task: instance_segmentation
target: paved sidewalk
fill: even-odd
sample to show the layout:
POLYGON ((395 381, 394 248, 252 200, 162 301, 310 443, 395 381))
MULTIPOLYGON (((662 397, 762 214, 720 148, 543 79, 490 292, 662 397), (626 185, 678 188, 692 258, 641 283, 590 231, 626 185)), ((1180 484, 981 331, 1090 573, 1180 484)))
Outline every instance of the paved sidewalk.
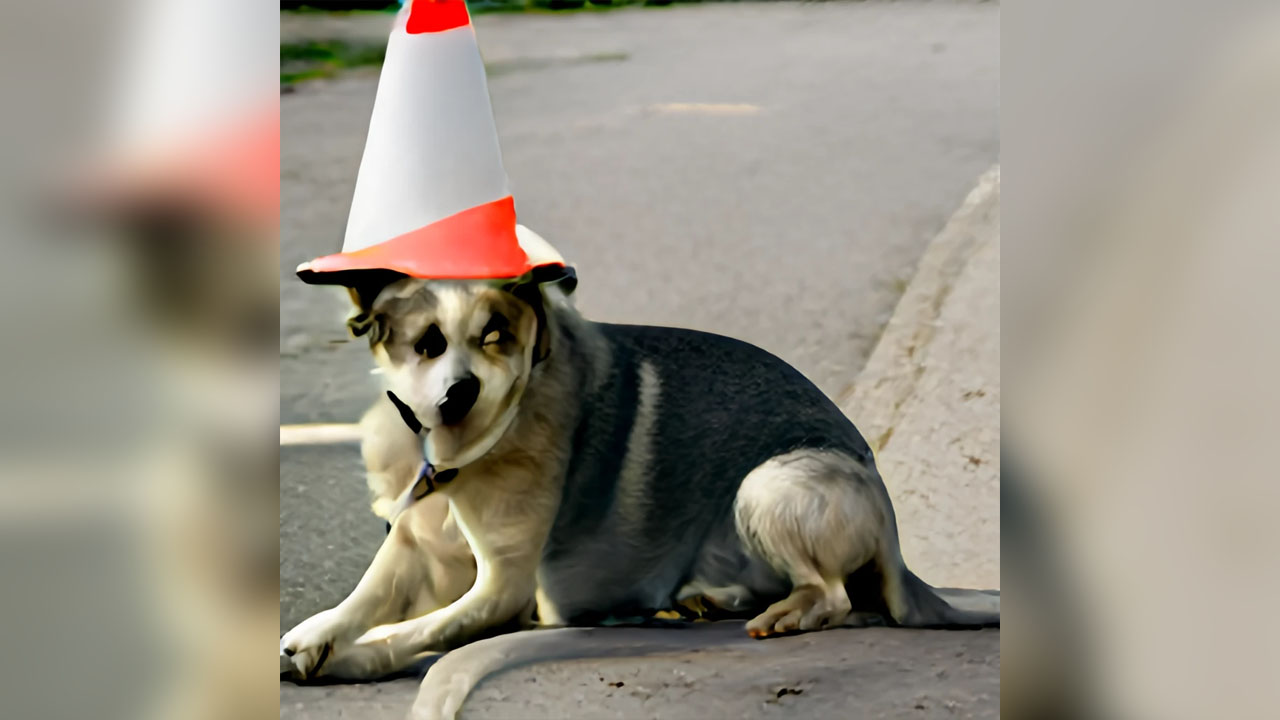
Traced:
POLYGON ((1000 370, 1000 177, 998 165, 986 173, 939 236, 932 242, 863 372, 840 404, 877 450, 877 461, 895 504, 904 557, 924 580, 937 585, 999 588, 1000 370))

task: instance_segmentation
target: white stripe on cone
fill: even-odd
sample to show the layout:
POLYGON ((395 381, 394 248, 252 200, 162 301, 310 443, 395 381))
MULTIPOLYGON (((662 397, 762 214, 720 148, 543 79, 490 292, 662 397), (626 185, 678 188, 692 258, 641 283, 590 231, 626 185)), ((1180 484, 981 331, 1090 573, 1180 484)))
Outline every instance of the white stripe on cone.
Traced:
POLYGON ((342 249, 345 253, 375 245, 470 208, 508 196, 510 192, 502 161, 482 63, 473 28, 469 25, 441 32, 408 35, 404 28, 406 13, 402 12, 390 37, 342 249))

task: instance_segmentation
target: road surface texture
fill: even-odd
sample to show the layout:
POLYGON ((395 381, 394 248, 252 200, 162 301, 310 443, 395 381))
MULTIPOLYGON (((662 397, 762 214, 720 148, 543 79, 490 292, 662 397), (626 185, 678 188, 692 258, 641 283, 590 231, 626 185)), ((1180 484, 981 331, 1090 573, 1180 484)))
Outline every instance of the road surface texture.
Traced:
MULTIPOLYGON (((595 319, 691 327, 745 338, 790 361, 858 418, 855 383, 930 243, 998 155, 998 5, 991 3, 870 2, 851 4, 731 4, 581 13, 479 16, 474 22, 490 72, 490 91, 522 222, 548 237, 580 271, 579 308, 595 319)), ((998 632, 843 630, 750 643, 737 625, 719 623, 682 629, 603 630, 677 637, 679 646, 654 656, 547 662, 498 674, 479 686, 463 709, 463 717, 735 717, 743 715, 821 717, 994 717, 998 711, 998 632)), ((357 70, 306 83, 282 97, 281 422, 353 422, 378 392, 365 345, 345 338, 346 294, 300 284, 291 268, 339 248, 378 75, 375 70, 357 70)), ((381 522, 368 512, 357 449, 341 444, 281 448, 281 631, 336 602, 352 588, 384 535, 381 522)), ((282 717, 402 717, 417 693, 417 678, 377 684, 315 687, 282 684, 282 717)), ((380 38, 390 20, 375 15, 285 17, 283 38, 380 38)), ((991 560, 972 571, 953 566, 949 580, 991 586, 991 560)), ((931 536, 927 514, 914 514, 903 535, 931 536)), ((990 528, 999 508, 984 500, 972 522, 990 528)), ((948 569, 950 557, 913 559, 918 565, 948 569)), ((945 525, 939 543, 954 541, 956 529, 945 525)), ((964 291, 956 294, 987 302, 990 293, 964 291)))

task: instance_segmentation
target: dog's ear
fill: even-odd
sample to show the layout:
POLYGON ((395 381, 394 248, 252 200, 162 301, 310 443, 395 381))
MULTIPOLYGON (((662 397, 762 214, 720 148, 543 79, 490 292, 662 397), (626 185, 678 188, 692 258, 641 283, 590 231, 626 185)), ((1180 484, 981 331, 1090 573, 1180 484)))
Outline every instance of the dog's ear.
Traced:
POLYGON ((383 314, 373 312, 373 305, 380 292, 389 284, 402 277, 400 273, 377 271, 370 271, 351 278, 347 285, 350 297, 357 310, 357 314, 347 320, 347 327, 353 337, 368 336, 371 348, 389 339, 391 333, 390 326, 383 314))
POLYGON ((391 334, 390 324, 386 320, 385 315, 380 313, 361 312, 347 320, 347 327, 353 338, 368 335, 370 346, 373 347, 389 339, 391 334))
POLYGON ((509 292, 530 306, 535 314, 536 322, 533 355, 533 365, 536 365, 548 356, 550 343, 547 330, 545 300, 540 287, 537 283, 528 282, 519 284, 509 288, 509 292))
POLYGON ((371 308, 373 298, 361 294, 360 290, 353 287, 348 288, 353 303, 357 306, 357 314, 347 319, 347 328, 353 337, 368 336, 369 343, 371 348, 386 340, 390 334, 390 328, 384 315, 380 313, 374 313, 371 308))
POLYGON ((558 266, 541 266, 534 269, 529 276, 506 288, 511 293, 528 304, 534 311, 537 323, 533 354, 533 366, 544 360, 550 354, 550 341, 546 311, 546 299, 543 291, 544 286, 556 286, 567 296, 573 292, 577 285, 576 273, 572 267, 558 266))
POLYGON ((543 286, 554 286, 563 292, 565 296, 571 295, 579 284, 575 269, 571 266, 557 265, 538 266, 532 270, 530 282, 543 286))

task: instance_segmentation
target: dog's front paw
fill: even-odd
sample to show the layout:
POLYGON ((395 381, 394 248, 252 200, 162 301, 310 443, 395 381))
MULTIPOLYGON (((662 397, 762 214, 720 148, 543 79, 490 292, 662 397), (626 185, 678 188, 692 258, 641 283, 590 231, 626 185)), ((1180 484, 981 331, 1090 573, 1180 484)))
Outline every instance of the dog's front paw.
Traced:
POLYGON ((351 634, 350 624, 337 607, 317 614, 304 621, 284 635, 280 642, 280 654, 281 676, 296 681, 304 681, 314 679, 322 674, 333 652, 336 643, 349 642, 351 634))

